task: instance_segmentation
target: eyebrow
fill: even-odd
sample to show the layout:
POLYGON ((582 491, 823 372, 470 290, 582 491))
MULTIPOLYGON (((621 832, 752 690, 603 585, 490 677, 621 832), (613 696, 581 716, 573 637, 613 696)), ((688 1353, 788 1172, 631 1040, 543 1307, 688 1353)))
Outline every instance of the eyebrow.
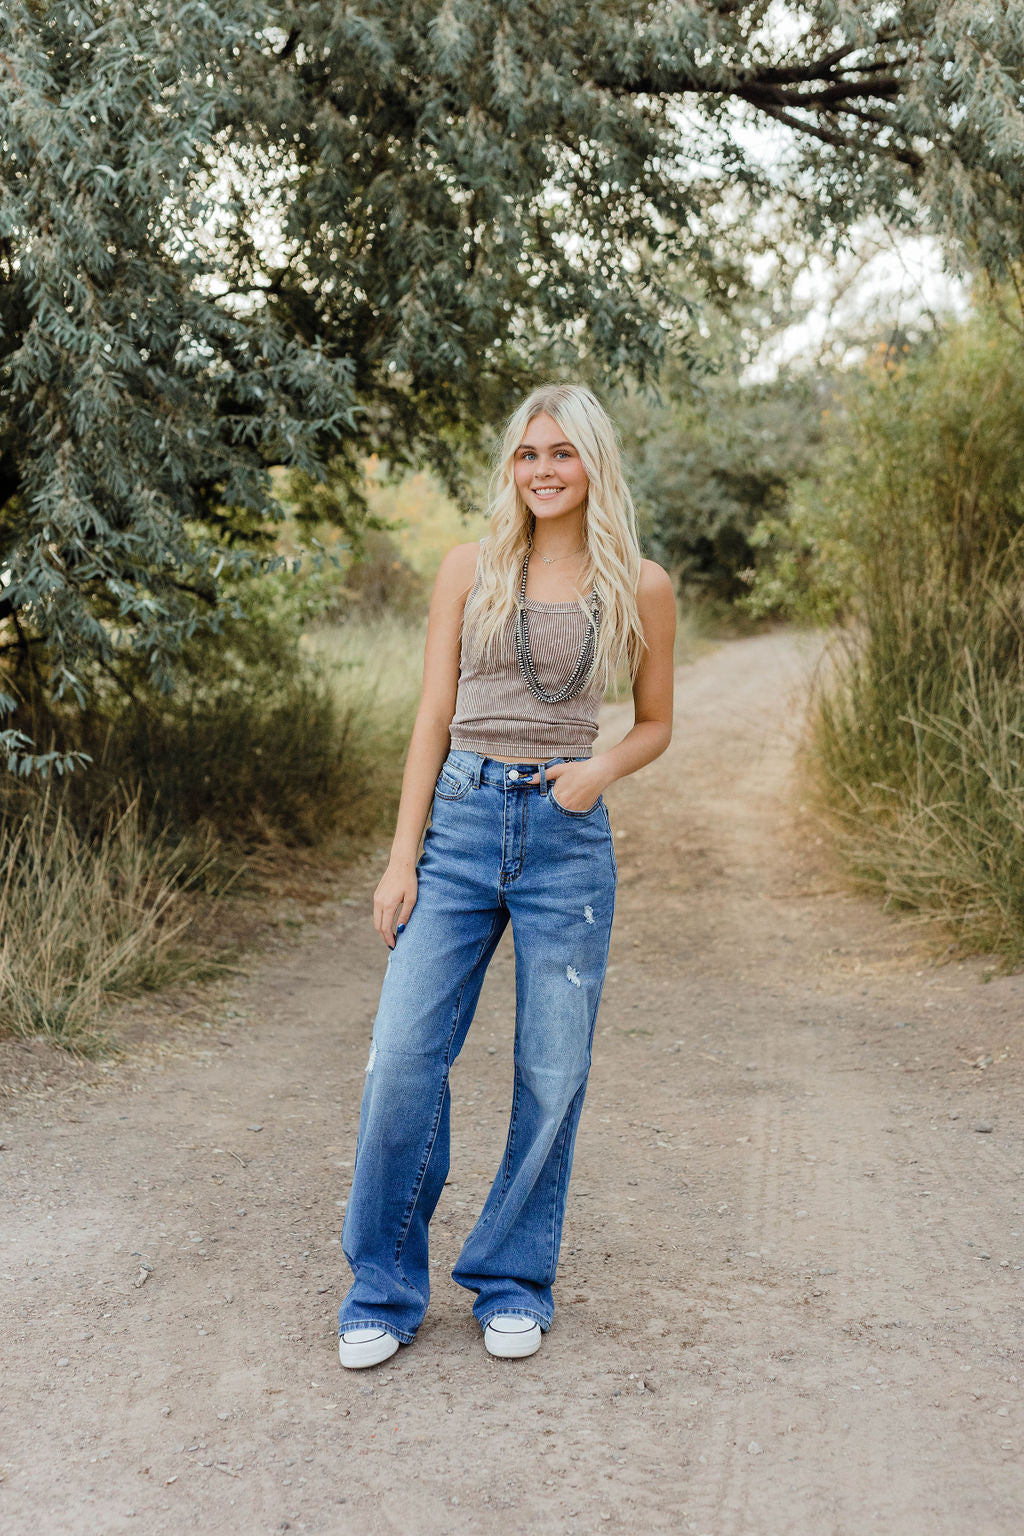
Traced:
MULTIPOLYGON (((574 448, 573 444, 566 441, 562 441, 548 446, 552 449, 563 447, 574 448)), ((516 452, 528 449, 531 451, 537 451, 534 446, 526 443, 522 443, 517 447, 516 452)))

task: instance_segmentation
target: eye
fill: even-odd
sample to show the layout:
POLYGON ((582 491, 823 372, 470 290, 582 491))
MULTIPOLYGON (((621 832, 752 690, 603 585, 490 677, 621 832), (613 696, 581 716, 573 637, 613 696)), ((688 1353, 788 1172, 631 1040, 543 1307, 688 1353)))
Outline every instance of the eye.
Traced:
POLYGON ((532 450, 524 450, 520 455, 520 460, 523 461, 535 456, 532 450))

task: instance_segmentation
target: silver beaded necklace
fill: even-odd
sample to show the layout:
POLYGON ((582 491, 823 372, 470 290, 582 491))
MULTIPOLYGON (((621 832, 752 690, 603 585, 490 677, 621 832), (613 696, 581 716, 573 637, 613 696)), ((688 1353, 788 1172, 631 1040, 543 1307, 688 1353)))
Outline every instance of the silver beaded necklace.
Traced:
MULTIPOLYGON (((528 566, 532 544, 526 551, 523 563, 516 629, 516 646, 519 668, 534 696, 545 703, 554 704, 566 701, 576 696, 582 689, 592 668, 594 657, 594 630, 589 624, 576 663, 568 680, 552 693, 544 689, 536 675, 531 656, 526 607, 526 591, 528 566)), ((591 613, 596 623, 598 618, 599 601, 595 584, 592 589, 590 600, 591 613)))

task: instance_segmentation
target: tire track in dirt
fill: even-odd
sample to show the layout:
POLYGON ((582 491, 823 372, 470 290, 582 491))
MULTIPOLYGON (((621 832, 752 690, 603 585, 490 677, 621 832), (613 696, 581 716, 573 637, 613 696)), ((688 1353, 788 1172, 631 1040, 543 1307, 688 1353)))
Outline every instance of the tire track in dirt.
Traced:
MULTIPOLYGON (((659 761, 608 791, 620 876, 615 929, 565 1228, 555 1324, 537 1357, 510 1364, 487 1357, 464 1296, 446 1277, 499 1161, 508 1122, 514 966, 509 934, 498 948, 453 1085, 453 1165, 433 1229, 434 1297, 418 1341, 366 1377, 338 1367, 333 1316, 348 1279, 338 1245, 369 1035, 386 954, 368 919, 379 859, 352 867, 348 892, 301 940, 254 961, 248 978, 168 1005, 194 1010, 154 1045, 81 1087, 67 1074, 39 1087, 37 1049, 6 1047, 11 1089, 0 1213, 9 1402, 3 1452, 5 1532, 50 1534, 305 1531, 342 1536, 564 1536, 567 1531, 717 1536, 1014 1535, 1022 1528, 1020 1082, 1021 977, 982 980, 984 962, 933 965, 914 926, 845 891, 792 772, 806 682, 821 648, 817 636, 780 632, 725 643, 678 672, 676 740, 659 761)), ((628 729, 630 709, 605 710, 598 750, 628 729)))
MULTIPOLYGON (((938 1407, 935 1351, 958 1335, 947 1325, 943 1334, 928 1325, 950 1310, 945 1286, 974 1290, 974 1321, 1002 1355, 1005 1340, 1019 1361, 1020 1326, 1004 1286, 1002 1295, 979 1297, 956 1222, 936 1222, 918 1217, 919 1203, 938 1194, 949 1210, 968 1208, 978 1189, 977 1162, 987 1163, 995 1184, 1009 1190, 1012 1169, 992 1156, 991 1144, 976 1136, 934 1177, 947 1124, 916 1125, 913 1140, 888 1123, 901 1106, 892 1102, 892 1080, 886 1071, 918 1070, 875 1058, 867 1072, 851 1058, 858 1038, 879 1042, 915 1025, 890 1013, 885 987, 865 1006, 859 997, 834 993, 823 1016, 819 982, 807 962, 820 957, 792 940, 802 909, 786 900, 786 892, 775 914, 786 919, 783 933, 764 904, 752 915, 747 900, 749 875, 780 867, 767 858, 756 831, 788 770, 786 743, 751 742, 750 768, 732 785, 736 810, 718 823, 723 846, 717 861, 734 872, 715 911, 720 946, 731 930, 745 954, 742 980, 753 992, 758 977, 777 976, 779 947, 793 945, 786 970, 782 1022, 772 1009, 761 1019, 749 1010, 731 1036, 733 1087, 743 1070, 756 1070, 763 1090, 745 1121, 734 1123, 746 1161, 729 1264, 744 1273, 716 1322, 720 1336, 739 1337, 728 1310, 744 1303, 762 1312, 766 1340, 785 1364, 805 1362, 808 1380, 797 1395, 813 1401, 817 1442, 842 1445, 857 1497, 845 1498, 841 1479, 833 1487, 816 1486, 812 1477, 801 1492, 798 1455, 785 1456, 788 1509, 773 1514, 771 1530, 865 1529, 864 1491, 880 1485, 888 1489, 887 1507, 871 1518, 891 1521, 894 1529, 960 1531, 976 1516, 977 1488, 965 1488, 960 1513, 935 1499, 935 1457, 922 1455, 919 1466, 906 1453, 917 1437, 920 1410, 912 1403, 915 1388, 924 1407, 938 1407), (900 1346, 900 1385, 908 1410, 901 1437, 854 1412, 855 1394, 891 1386, 881 1367, 840 1346, 872 1329, 924 1329, 923 1347, 900 1346), (866 1015, 875 1041, 844 1033, 866 1015), (930 1190, 922 1189, 915 1168, 927 1168, 930 1190)), ((790 1411, 780 1437, 777 1393, 745 1393, 731 1401, 713 1428, 705 1462, 698 1462, 689 1501, 694 1527, 721 1535, 766 1529, 760 1500, 769 1484, 763 1457, 785 1455, 784 1437, 798 1444, 808 1416, 790 1411)), ((991 1445, 987 1455, 997 1505, 1012 1524, 1020 1493, 1004 1473, 1012 1441, 991 1445)), ((846 936, 853 902, 839 901, 835 935, 846 936)), ((751 701, 742 726, 757 732, 758 707, 751 701)), ((1001 1385, 1015 1398, 1013 1371, 1001 1385)), ((894 1001, 907 1014, 906 987, 894 1001)))

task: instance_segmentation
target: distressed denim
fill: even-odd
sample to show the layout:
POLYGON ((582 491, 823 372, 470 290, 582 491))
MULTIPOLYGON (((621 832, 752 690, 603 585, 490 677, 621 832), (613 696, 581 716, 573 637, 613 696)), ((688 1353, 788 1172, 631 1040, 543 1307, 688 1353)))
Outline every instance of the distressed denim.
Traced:
POLYGON ((589 1072, 595 1023, 605 977, 617 881, 611 826, 603 798, 582 812, 560 806, 544 769, 569 759, 555 757, 540 767, 540 784, 523 782, 538 764, 509 764, 453 748, 438 774, 429 826, 417 867, 418 895, 412 913, 389 954, 372 1035, 359 1120, 353 1180, 340 1239, 355 1279, 339 1310, 339 1331, 376 1324, 406 1343, 414 1339, 429 1300, 428 1226, 449 1171, 450 1070, 466 1039, 489 961, 509 920, 514 934, 516 1012, 511 1116, 504 1155, 478 1220, 466 1239, 451 1277, 476 1295, 473 1311, 482 1328, 497 1313, 529 1316, 547 1331, 575 1140, 589 1072))

